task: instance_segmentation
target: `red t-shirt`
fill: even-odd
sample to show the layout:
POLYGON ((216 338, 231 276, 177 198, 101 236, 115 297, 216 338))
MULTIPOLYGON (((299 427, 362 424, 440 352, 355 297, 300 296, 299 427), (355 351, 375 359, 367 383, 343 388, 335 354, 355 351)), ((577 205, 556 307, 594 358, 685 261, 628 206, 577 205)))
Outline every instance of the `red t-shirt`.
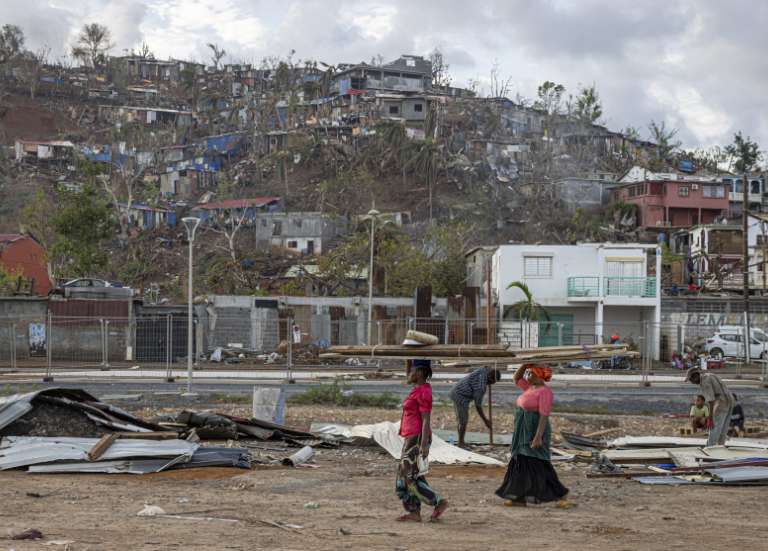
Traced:
POLYGON ((422 421, 421 414, 426 413, 430 413, 432 409, 432 392, 430 384, 426 383, 414 387, 403 403, 403 411, 401 421, 399 435, 405 437, 412 436, 420 434, 422 429, 422 421))
POLYGON ((548 385, 534 386, 521 378, 515 383, 520 389, 524 391, 517 399, 516 404, 527 411, 537 412, 541 415, 548 416, 551 414, 553 399, 553 393, 551 389, 548 385))

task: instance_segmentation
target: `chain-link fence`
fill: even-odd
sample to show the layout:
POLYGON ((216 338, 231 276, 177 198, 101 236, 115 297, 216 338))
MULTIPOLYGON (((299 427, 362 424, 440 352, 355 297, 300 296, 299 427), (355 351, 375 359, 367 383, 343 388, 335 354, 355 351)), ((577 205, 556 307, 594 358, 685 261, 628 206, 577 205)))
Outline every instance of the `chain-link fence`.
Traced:
POLYGON ((143 314, 132 317, 54 316, 0 319, 0 371, 43 373, 48 377, 104 370, 121 373, 127 370, 150 377, 174 378, 187 366, 187 345, 191 338, 195 367, 208 370, 291 369, 298 367, 316 367, 350 366, 339 360, 324 361, 317 355, 328 347, 338 345, 389 345, 402 343, 409 328, 434 334, 441 344, 506 344, 514 348, 524 348, 584 345, 614 342, 624 343, 637 354, 563 362, 563 368, 632 372, 645 377, 662 372, 673 374, 694 365, 725 369, 739 376, 768 376, 768 328, 758 323, 751 326, 750 362, 745 362, 744 328, 738 325, 684 324, 668 322, 577 322, 567 319, 543 319, 538 321, 432 318, 375 319, 369 324, 366 318, 334 319, 328 314, 295 319, 271 315, 256 315, 246 309, 242 312, 208 313, 194 319, 191 335, 188 330, 188 317, 184 314, 143 314))

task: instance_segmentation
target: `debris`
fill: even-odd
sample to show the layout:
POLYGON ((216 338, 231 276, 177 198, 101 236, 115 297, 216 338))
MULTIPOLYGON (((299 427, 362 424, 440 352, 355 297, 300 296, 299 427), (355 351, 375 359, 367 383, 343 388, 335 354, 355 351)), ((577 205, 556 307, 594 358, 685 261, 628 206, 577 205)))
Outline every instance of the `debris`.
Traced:
MULTIPOLYGON (((383 422, 378 424, 349 426, 340 424, 320 423, 313 423, 311 427, 312 431, 328 436, 336 436, 346 438, 360 438, 373 440, 388 452, 394 458, 400 458, 403 443, 403 439, 399 435, 399 423, 383 422)), ((496 465, 504 465, 499 460, 453 446, 434 433, 428 461, 434 463, 454 464, 473 463, 496 465)))
POLYGON ((310 461, 314 455, 314 449, 310 446, 305 446, 289 457, 282 460, 282 464, 288 466, 297 466, 306 463, 310 461))
POLYGON ((156 432, 164 430, 160 426, 146 422, 118 408, 103 402, 83 390, 52 388, 23 394, 17 394, 0 398, 0 436, 55 436, 92 437, 115 431, 142 432, 156 432))
POLYGON ((320 507, 320 505, 318 503, 314 502, 309 502, 304 504, 304 509, 314 509, 312 510, 319 509, 320 507))
POLYGON ((263 420, 274 423, 280 424, 284 423, 285 415, 285 395, 283 389, 279 387, 277 388, 253 387, 252 417, 254 419, 263 420))
POLYGON ((43 533, 36 529, 28 529, 18 534, 13 535, 9 538, 12 540, 37 540, 43 538, 43 533))
POLYGON ((91 449, 88 453, 88 461, 97 461, 108 449, 115 441, 118 437, 118 435, 114 433, 110 433, 101 437, 91 449))
POLYGON ((137 516, 148 517, 152 517, 160 515, 164 515, 166 514, 165 510, 158 506, 145 504, 143 509, 137 513, 137 516))
POLYGON ((51 546, 68 546, 73 544, 76 543, 75 540, 50 540, 52 541, 42 542, 42 545, 51 546))

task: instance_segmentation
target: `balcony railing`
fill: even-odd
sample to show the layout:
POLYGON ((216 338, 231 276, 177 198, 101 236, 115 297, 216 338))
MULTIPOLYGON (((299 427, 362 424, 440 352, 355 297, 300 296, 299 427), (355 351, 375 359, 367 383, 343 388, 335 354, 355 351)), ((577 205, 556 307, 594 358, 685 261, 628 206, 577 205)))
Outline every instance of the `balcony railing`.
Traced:
POLYGON ((605 296, 635 297, 652 298, 656 296, 656 277, 606 277, 604 280, 604 292, 605 296))
POLYGON ((629 297, 652 298, 656 297, 656 277, 605 277, 601 283, 601 277, 593 276, 577 276, 568 278, 567 283, 568 298, 584 298, 605 296, 612 297, 629 297))
POLYGON ((578 277, 568 277, 568 297, 600 297, 600 278, 595 276, 582 276, 578 277))

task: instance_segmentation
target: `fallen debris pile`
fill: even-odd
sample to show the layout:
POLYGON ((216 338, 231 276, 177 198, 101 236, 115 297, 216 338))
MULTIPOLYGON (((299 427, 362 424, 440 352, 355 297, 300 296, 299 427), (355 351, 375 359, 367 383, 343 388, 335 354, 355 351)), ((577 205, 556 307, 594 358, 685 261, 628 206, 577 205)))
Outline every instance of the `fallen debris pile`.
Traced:
POLYGON ((158 472, 171 469, 209 466, 251 468, 248 450, 233 448, 203 448, 199 444, 182 440, 116 439, 110 440, 91 438, 6 436, 0 442, 0 470, 25 468, 32 473, 60 473, 77 472, 81 473, 142 474, 158 472), (97 458, 93 459, 94 450, 104 442, 108 442, 97 458))
POLYGON ((147 422, 109 404, 102 402, 83 390, 75 389, 52 388, 23 394, 16 394, 0 398, 0 436, 54 436, 87 437, 100 436, 114 431, 137 432, 156 432, 166 430, 162 426, 147 422))
POLYGON ((724 446, 706 447, 707 439, 651 436, 635 437, 627 436, 605 442, 566 432, 563 436, 565 446, 591 454, 594 464, 587 478, 628 478, 644 484, 667 485, 701 484, 712 485, 768 485, 768 440, 744 438, 729 439, 724 446))

